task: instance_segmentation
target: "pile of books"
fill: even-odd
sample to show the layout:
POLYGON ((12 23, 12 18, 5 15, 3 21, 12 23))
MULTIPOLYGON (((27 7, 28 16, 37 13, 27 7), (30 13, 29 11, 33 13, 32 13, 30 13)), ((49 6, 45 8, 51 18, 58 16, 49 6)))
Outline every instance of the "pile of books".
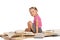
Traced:
POLYGON ((59 30, 48 30, 41 32, 43 33, 38 33, 36 34, 32 32, 27 32, 23 30, 17 30, 14 32, 6 32, 0 35, 0 37, 1 37, 7 40, 20 40, 21 38, 21 40, 25 38, 31 38, 29 37, 36 38, 43 38, 47 36, 51 36, 58 35, 59 34, 60 36, 60 34, 59 30))

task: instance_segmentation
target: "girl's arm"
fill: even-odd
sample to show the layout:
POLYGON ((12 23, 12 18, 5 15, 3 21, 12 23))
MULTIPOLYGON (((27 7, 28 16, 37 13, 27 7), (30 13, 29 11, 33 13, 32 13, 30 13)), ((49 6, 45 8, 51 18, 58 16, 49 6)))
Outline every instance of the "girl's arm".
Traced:
POLYGON ((36 33, 38 33, 38 20, 36 20, 36 33))

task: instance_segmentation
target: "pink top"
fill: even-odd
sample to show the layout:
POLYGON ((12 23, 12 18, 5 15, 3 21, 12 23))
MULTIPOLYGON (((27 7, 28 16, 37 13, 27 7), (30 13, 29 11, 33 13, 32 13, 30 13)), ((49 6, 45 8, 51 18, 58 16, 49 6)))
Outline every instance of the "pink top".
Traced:
POLYGON ((40 19, 39 15, 35 16, 34 17, 34 21, 33 21, 36 27, 36 20, 38 20, 38 27, 41 28, 42 26, 41 17, 40 19))

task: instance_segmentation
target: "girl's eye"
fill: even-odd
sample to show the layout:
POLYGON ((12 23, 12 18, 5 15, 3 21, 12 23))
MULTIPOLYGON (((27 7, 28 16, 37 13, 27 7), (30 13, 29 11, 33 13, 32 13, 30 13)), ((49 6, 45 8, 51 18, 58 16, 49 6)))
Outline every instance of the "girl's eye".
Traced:
POLYGON ((33 10, 32 12, 34 12, 33 10))

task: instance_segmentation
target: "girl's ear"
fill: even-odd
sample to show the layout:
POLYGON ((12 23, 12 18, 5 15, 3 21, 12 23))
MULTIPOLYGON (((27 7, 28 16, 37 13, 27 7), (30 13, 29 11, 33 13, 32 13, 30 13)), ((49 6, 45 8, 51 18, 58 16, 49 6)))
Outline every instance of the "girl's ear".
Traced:
POLYGON ((37 11, 38 13, 38 10, 37 11))
POLYGON ((35 11, 38 12, 38 10, 35 11))
POLYGON ((35 11, 38 12, 38 10, 35 11))

